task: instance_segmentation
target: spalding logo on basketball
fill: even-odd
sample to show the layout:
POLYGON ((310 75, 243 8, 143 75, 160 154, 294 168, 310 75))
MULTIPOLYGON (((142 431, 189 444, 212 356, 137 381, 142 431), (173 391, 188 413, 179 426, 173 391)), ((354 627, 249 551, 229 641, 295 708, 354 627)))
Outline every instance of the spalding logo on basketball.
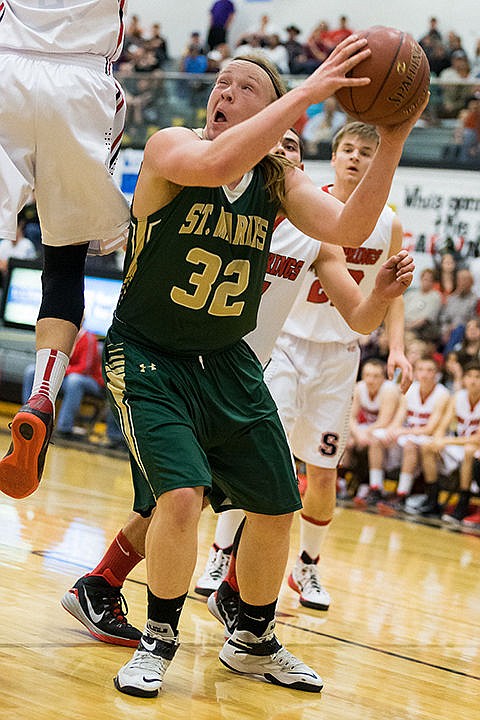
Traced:
POLYGON ((422 48, 410 34, 393 28, 377 26, 355 33, 360 37, 366 37, 372 55, 355 67, 348 75, 354 77, 371 77, 371 83, 367 86, 352 88, 342 88, 336 92, 338 102, 348 115, 355 119, 372 124, 392 125, 408 119, 424 101, 429 90, 430 70, 427 58, 422 48))

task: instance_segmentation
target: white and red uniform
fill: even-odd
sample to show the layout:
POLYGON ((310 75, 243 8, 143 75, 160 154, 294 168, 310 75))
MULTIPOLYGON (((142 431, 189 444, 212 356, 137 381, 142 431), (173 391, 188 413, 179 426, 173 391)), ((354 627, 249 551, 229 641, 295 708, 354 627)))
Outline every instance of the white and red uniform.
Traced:
MULTIPOLYGON (((420 390, 420 386, 418 381, 414 381, 406 393, 405 397, 407 408, 407 415, 405 421, 406 427, 414 427, 425 426, 428 422, 433 411, 438 402, 443 398, 450 395, 448 389, 441 383, 436 384, 431 393, 422 401, 420 390)), ((397 442, 402 448, 408 440, 418 445, 424 444, 431 437, 424 435, 414 435, 406 434, 399 437, 397 442)))
MULTIPOLYGON (((469 437, 480 429, 480 400, 473 407, 468 397, 468 393, 466 389, 461 389, 455 393, 455 409, 456 435, 459 437, 469 437)), ((446 445, 440 453, 442 468, 445 475, 449 475, 461 465, 465 455, 465 450, 462 445, 446 445)), ((476 457, 480 456, 480 452, 476 452, 476 457)))
POLYGON ((320 251, 321 243, 305 235, 284 218, 275 228, 272 236, 263 289, 257 319, 257 327, 244 338, 256 353, 261 363, 265 366, 270 359, 274 345, 296 298, 301 289, 309 268, 316 259, 320 251))
MULTIPOLYGON (((365 428, 377 421, 382 401, 382 395, 386 388, 390 388, 393 384, 390 380, 385 380, 374 398, 370 398, 366 384, 363 380, 357 383, 357 390, 360 402, 360 409, 357 418, 357 422, 365 428)), ((398 467, 401 461, 398 447, 396 445, 385 448, 384 469, 389 470, 398 467)), ((378 428, 373 430, 373 435, 384 440, 386 433, 385 428, 378 428)))
MULTIPOLYGON (((404 424, 408 427, 417 427, 425 426, 428 422, 437 404, 445 398, 450 396, 448 389, 441 383, 436 384, 430 394, 422 400, 419 382, 415 380, 406 393, 405 398, 407 413, 404 424)), ((404 448, 407 442, 420 446, 431 439, 431 436, 422 434, 407 434, 398 437, 395 445, 390 449, 394 457, 398 457, 398 464, 401 464, 401 449, 404 448)), ((420 458, 413 472, 414 477, 418 476, 422 469, 420 458)))
MULTIPOLYGON (((293 451, 297 457, 315 466, 333 468, 337 466, 344 449, 349 429, 349 415, 358 368, 360 353, 358 343, 359 334, 352 330, 329 300, 313 272, 309 272, 272 353, 271 361, 265 371, 265 379, 276 402, 290 438, 293 451)), ((359 284, 364 295, 368 295, 374 285, 377 272, 389 255, 394 212, 386 205, 371 236, 358 249, 344 248, 348 270, 359 284)))
POLYGON ((111 64, 120 54, 123 41, 125 2, 117 0, 0 0, 0 74, 2 78, 2 100, 0 110, 0 237, 15 239, 17 214, 34 190, 42 231, 43 243, 50 245, 66 245, 90 241, 93 251, 109 252, 124 243, 128 229, 128 204, 111 176, 120 147, 125 114, 124 94, 111 74, 111 64))
POLYGON ((385 381, 380 387, 378 391, 373 398, 370 395, 365 381, 362 380, 357 383, 356 389, 360 405, 356 420, 361 426, 369 426, 377 421, 380 409, 382 393, 387 384, 391 384, 390 381, 385 381))

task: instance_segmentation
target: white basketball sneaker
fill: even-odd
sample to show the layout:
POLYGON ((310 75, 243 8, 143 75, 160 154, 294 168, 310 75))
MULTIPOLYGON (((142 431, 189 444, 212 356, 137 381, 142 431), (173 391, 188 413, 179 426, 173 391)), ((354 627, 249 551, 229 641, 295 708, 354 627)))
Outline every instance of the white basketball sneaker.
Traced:
POLYGON ((148 620, 138 646, 131 660, 120 669, 114 680, 114 685, 120 692, 130 695, 141 697, 156 697, 161 688, 164 675, 179 645, 178 636, 173 634, 170 626, 148 620))
POLYGON ((275 624, 273 620, 264 634, 260 638, 247 631, 236 630, 223 646, 219 656, 220 661, 230 670, 243 674, 262 676, 267 681, 287 688, 309 692, 321 692, 324 683, 321 678, 315 671, 293 655, 280 644, 274 633, 275 624))
POLYGON ((290 588, 297 592, 300 596, 299 601, 302 606, 312 609, 321 610, 328 610, 331 602, 330 596, 326 589, 320 583, 318 571, 318 559, 315 563, 310 559, 308 555, 304 552, 297 560, 288 579, 288 584, 290 588), (311 562, 304 562, 308 560, 311 562))
POLYGON ((203 573, 197 581, 195 588, 196 593, 207 597, 217 590, 227 573, 230 560, 230 554, 225 553, 223 549, 213 544, 209 551, 209 556, 203 573))

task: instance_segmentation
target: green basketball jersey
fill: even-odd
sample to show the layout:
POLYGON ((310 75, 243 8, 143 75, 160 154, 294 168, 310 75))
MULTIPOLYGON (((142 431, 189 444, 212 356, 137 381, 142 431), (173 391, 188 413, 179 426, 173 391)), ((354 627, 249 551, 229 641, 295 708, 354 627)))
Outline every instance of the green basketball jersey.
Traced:
POLYGON ((223 188, 186 187, 167 205, 145 219, 132 219, 124 269, 124 281, 114 320, 114 326, 125 338, 168 352, 183 354, 203 354, 234 344, 255 327, 274 220, 278 206, 270 200, 265 190, 262 169, 257 166, 253 171, 251 181, 242 193, 229 199, 223 188))

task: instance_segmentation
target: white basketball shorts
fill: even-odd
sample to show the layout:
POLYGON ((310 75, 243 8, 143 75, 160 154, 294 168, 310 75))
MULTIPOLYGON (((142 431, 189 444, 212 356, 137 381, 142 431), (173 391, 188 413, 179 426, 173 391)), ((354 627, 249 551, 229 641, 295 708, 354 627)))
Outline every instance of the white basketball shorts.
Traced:
POLYGON ((34 190, 41 226, 43 244, 58 246, 89 242, 97 252, 111 252, 124 244, 128 233, 129 213, 128 204, 114 180, 112 175, 122 136, 125 108, 123 92, 112 76, 105 71, 105 59, 92 55, 71 56, 8 52, 0 50, 0 75, 2 79, 2 100, 0 104, 0 237, 15 239, 17 215, 34 190))
POLYGON ((295 456, 316 467, 336 468, 343 453, 348 435, 350 413, 360 356, 358 343, 315 343, 282 333, 277 341, 270 361, 265 370, 265 380, 276 402, 295 456))

